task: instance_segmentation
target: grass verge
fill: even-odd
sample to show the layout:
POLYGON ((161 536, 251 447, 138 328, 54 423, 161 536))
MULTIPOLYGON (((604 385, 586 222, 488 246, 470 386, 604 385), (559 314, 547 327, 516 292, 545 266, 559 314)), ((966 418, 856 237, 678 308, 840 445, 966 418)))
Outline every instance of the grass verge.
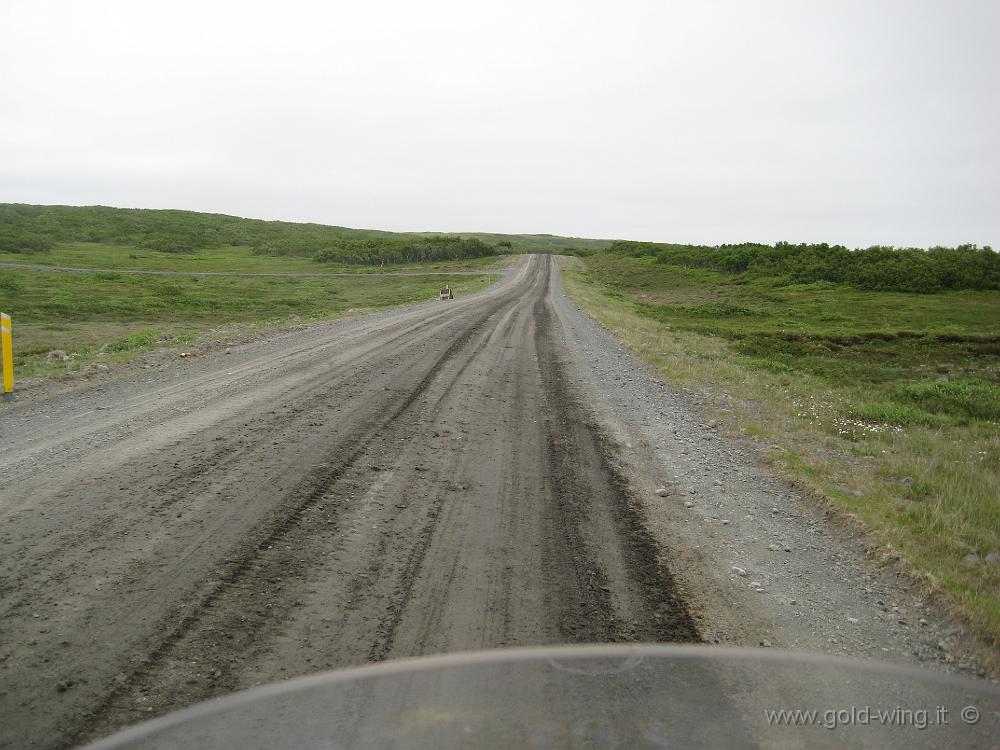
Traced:
POLYGON ((995 648, 1000 640, 1000 478, 1000 292, 964 292, 924 295, 858 291, 833 285, 779 286, 742 280, 711 271, 666 266, 650 260, 604 255, 566 264, 562 277, 568 293, 578 304, 675 386, 704 394, 726 425, 770 445, 767 456, 781 471, 861 521, 880 549, 896 558, 954 607, 995 648))

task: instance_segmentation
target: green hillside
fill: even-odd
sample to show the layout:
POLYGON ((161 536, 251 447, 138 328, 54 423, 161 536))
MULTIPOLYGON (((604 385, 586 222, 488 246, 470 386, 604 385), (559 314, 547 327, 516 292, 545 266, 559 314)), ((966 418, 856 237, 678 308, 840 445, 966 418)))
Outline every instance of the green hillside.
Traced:
POLYGON ((398 233, 315 224, 256 220, 223 215, 174 210, 125 209, 96 206, 79 207, 0 204, 0 258, 4 254, 40 256, 63 244, 128 247, 138 251, 183 255, 224 248, 241 248, 256 257, 308 258, 317 262, 353 265, 372 265, 466 259, 521 252, 570 252, 610 246, 611 242, 557 237, 550 235, 511 235, 480 233, 398 233))

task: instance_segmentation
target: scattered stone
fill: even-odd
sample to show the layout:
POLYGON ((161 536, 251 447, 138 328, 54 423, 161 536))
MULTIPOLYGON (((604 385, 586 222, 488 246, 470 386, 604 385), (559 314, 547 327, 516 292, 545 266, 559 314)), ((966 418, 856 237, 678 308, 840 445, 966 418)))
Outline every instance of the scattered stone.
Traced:
POLYGON ((925 618, 922 617, 918 619, 918 624, 922 626, 927 626, 930 622, 925 618))
POLYGON ((660 487, 654 492, 659 497, 666 497, 669 495, 669 491, 664 487, 660 487))
POLYGON ((684 502, 684 507, 689 508, 690 508, 694 507, 694 503, 692 501, 688 500, 684 502))
POLYGON ((172 334, 168 332, 161 332, 157 337, 157 341, 170 341, 175 339, 176 337, 172 334))
POLYGON ((855 617, 847 617, 846 619, 848 623, 854 624, 858 624, 859 623, 859 619, 855 617))
POLYGON ((797 600, 793 598, 791 599, 789 599, 788 604, 793 606, 797 605, 797 600))
POLYGON ((727 526, 730 525, 731 521, 728 519, 723 519, 722 518, 721 523, 723 526, 727 526))
POLYGON ((64 363, 70 361, 71 357, 61 350, 52 350, 45 355, 45 363, 53 363, 57 362, 64 363))
POLYGON ((774 552, 780 551, 780 546, 776 544, 771 544, 768 546, 768 550, 774 552))
POLYGON ((993 565, 1000 564, 1000 553, 994 552, 990 552, 985 558, 985 562, 989 565, 993 565))
POLYGON ((903 487, 908 488, 912 486, 913 482, 912 477, 907 476, 900 479, 900 483, 903 487))
POLYGON ((760 647, 770 648, 772 645, 770 641, 766 639, 765 639, 760 642, 760 647))
POLYGON ((975 567, 981 563, 981 559, 979 553, 974 552, 965 556, 962 561, 962 564, 967 567, 975 567))
POLYGON ((225 350, 225 354, 227 354, 227 355, 231 353, 231 348, 227 347, 225 350))
POLYGON ((57 683, 56 688, 57 692, 64 692, 75 684, 73 680, 66 679, 61 681, 57 683))
POLYGON ((739 576, 744 577, 748 576, 748 572, 744 568, 737 566, 732 566, 731 570, 739 576))

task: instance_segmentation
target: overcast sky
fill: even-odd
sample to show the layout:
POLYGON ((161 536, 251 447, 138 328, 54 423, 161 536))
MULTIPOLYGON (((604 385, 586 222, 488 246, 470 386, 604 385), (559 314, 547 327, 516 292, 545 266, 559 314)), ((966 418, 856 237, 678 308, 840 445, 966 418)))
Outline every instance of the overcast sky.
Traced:
POLYGON ((83 204, 203 210, 253 217, 402 230, 525 232, 704 243, 777 240, 924 246, 968 242, 1000 246, 1000 67, 996 55, 1000 2, 846 0, 777 2, 472 0, 411 2, 281 2, 0 0, 0 202, 83 204))

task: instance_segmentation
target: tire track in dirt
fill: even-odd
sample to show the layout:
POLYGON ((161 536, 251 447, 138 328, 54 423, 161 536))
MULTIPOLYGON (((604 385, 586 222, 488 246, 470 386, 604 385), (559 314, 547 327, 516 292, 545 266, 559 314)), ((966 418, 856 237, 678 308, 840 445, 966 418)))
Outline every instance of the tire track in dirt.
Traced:
POLYGON ((564 551, 552 555, 549 564, 569 566, 562 576, 576 584, 559 591, 563 598, 560 628, 567 640, 583 642, 648 641, 699 641, 697 628, 674 589, 671 573, 659 560, 658 546, 644 524, 642 512, 628 495, 625 481, 614 469, 615 461, 609 452, 611 443, 590 420, 570 390, 566 359, 558 354, 559 343, 565 339, 556 332, 559 324, 551 304, 551 272, 546 277, 544 294, 535 302, 536 340, 547 391, 551 396, 555 416, 548 440, 547 462, 561 518, 572 522, 559 526, 555 541, 564 551), (586 528, 575 520, 596 515, 605 516, 603 523, 614 528, 615 546, 598 567, 584 561, 572 551, 583 548, 608 551, 601 540, 588 540, 586 528), (621 600, 618 607, 613 604, 615 594, 621 600), (580 473, 580 466, 590 468, 588 473, 580 473))
MULTIPOLYGON (((295 374, 298 364, 312 364, 313 379, 298 388, 303 391, 314 390, 317 384, 329 384, 338 377, 351 372, 356 373, 359 366, 366 365, 396 348, 410 347, 423 342, 434 333, 433 325, 453 315, 448 309, 430 312, 423 309, 385 323, 366 327, 359 331, 349 331, 332 339, 326 337, 319 343, 292 346, 271 357, 230 368, 220 368, 203 375, 190 377, 183 382, 143 392, 141 396, 126 400, 123 405, 133 406, 131 420, 139 431, 148 426, 141 418, 155 417, 157 409, 186 401, 194 395, 203 397, 207 391, 220 396, 227 402, 236 400, 231 394, 234 378, 247 377, 254 386, 267 377, 295 374), (342 357, 335 367, 315 367, 315 362, 332 353, 336 354, 350 351, 350 357, 342 357), (379 335, 391 330, 388 336, 379 335)), ((29 476, 33 468, 29 465, 26 470, 19 469, 18 464, 42 452, 56 453, 83 436, 87 439, 83 446, 87 449, 103 428, 120 425, 120 417, 112 412, 103 417, 97 411, 89 411, 75 417, 91 417, 77 426, 55 423, 34 432, 33 445, 0 446, 7 467, 0 484, 12 486, 23 477, 29 476)), ((259 408, 260 394, 254 394, 253 406, 259 408)), ((120 439, 126 436, 120 433, 113 437, 120 439)))
MULTIPOLYGON (((102 701, 89 716, 77 722, 78 726, 69 737, 67 747, 77 744, 81 738, 93 733, 91 728, 106 720, 106 715, 126 689, 134 689, 148 680, 148 675, 156 673, 158 665, 197 623, 205 610, 216 605, 228 586, 236 585, 252 569, 258 551, 273 547, 299 522, 303 513, 325 495, 355 463, 375 436, 406 414, 427 389, 442 367, 475 333, 480 324, 471 325, 444 350, 422 378, 399 404, 347 444, 340 446, 336 457, 330 456, 332 462, 303 480, 288 496, 293 501, 285 503, 270 522, 254 530, 256 539, 243 543, 240 553, 231 556, 233 562, 227 575, 203 594, 200 601, 189 606, 187 615, 178 622, 173 629, 130 676, 120 681, 119 686, 102 701)), ((476 321, 489 315, 501 302, 493 302, 477 313, 476 321)), ((394 336, 390 341, 397 341, 402 336, 394 336)))
MULTIPOLYGON (((73 745, 85 737, 98 734, 100 728, 118 723, 115 718, 122 712, 135 713, 120 702, 126 691, 163 694, 170 677, 163 674, 161 663, 169 658, 174 662, 184 662, 214 649, 204 643, 204 632, 191 633, 209 608, 229 606, 233 611, 243 611, 246 597, 240 596, 240 605, 223 601, 228 590, 244 585, 245 578, 272 580, 276 569, 287 571, 298 567, 291 557, 262 566, 258 552, 280 545, 287 534, 301 524, 303 514, 328 495, 339 496, 349 491, 343 485, 351 486, 349 481, 343 481, 379 434, 405 417, 427 390, 445 364, 474 338, 482 339, 480 320, 492 316, 499 305, 495 303, 480 310, 476 321, 446 349, 403 401, 349 449, 349 455, 332 469, 310 478, 302 484, 309 490, 292 493, 304 498, 266 531, 264 537, 245 545, 235 564, 219 584, 206 593, 203 599, 146 660, 80 724, 68 744, 73 745), (174 652, 183 650, 183 656, 174 652)), ((436 514, 430 511, 427 523, 418 538, 422 543, 415 546, 406 566, 410 574, 401 576, 398 588, 400 601, 394 606, 399 607, 408 592, 407 581, 419 566, 436 514)), ((369 661, 381 660, 391 644, 397 621, 390 616, 373 630, 378 634, 369 652, 369 661)), ((222 644, 213 644, 217 659, 223 658, 218 653, 222 644)), ((298 539, 294 545, 298 549, 309 544, 298 539)), ((263 621, 249 630, 267 626, 263 621)), ((476 344, 471 350, 477 351, 482 344, 476 344)), ((238 628, 230 621, 228 628, 238 628)))
MULTIPOLYGON (((0 702, 24 723, 10 723, 0 737, 46 736, 35 744, 51 745, 54 737, 72 733, 88 703, 109 691, 105 684, 117 669, 119 683, 197 608, 197 603, 211 594, 218 576, 213 567, 238 569, 244 538, 259 539, 258 529, 276 526, 303 491, 302 475, 311 476, 305 483, 329 484, 330 477, 312 469, 347 451, 357 436, 376 428, 377 420, 414 397, 409 388, 390 387, 407 380, 440 358, 440 347, 513 292, 502 289, 482 301, 471 315, 455 316, 434 306, 418 311, 426 322, 405 346, 390 347, 370 364, 371 382, 333 379, 329 384, 307 372, 306 383, 281 400, 266 387, 256 400, 272 407, 246 422, 241 412, 219 422, 208 418, 199 431, 120 464, 99 459, 60 474, 59 492, 38 503, 45 493, 22 486, 22 491, 38 508, 38 516, 11 514, 3 541, 10 552, 0 563, 0 611, 8 625, 0 636, 0 673, 6 665, 10 683, 26 687, 19 693, 0 693, 0 702), (307 419, 296 406, 315 383, 320 386, 318 403, 327 402, 320 420, 327 421, 343 407, 349 419, 323 439, 316 430, 301 429, 307 419), (220 438, 239 459, 213 471, 214 482, 229 492, 223 503, 201 491, 205 479, 199 455, 215 449, 220 438), (164 477, 186 501, 176 518, 162 510, 164 477), (115 643, 107 659, 74 642, 82 635, 115 643), (284 437, 288 447, 273 448, 268 437, 284 437), (59 712, 43 708, 54 692, 59 712), (286 487, 280 473, 294 480, 286 487), (46 622, 39 631, 37 619, 41 615, 46 622), (68 685, 60 695, 55 685, 68 685), (227 561, 214 567, 213 558, 227 561), (151 632, 155 641, 143 643, 151 632)), ((392 325, 378 324, 373 334, 399 338, 392 325)), ((43 488, 58 484, 51 478, 44 478, 43 488)))

